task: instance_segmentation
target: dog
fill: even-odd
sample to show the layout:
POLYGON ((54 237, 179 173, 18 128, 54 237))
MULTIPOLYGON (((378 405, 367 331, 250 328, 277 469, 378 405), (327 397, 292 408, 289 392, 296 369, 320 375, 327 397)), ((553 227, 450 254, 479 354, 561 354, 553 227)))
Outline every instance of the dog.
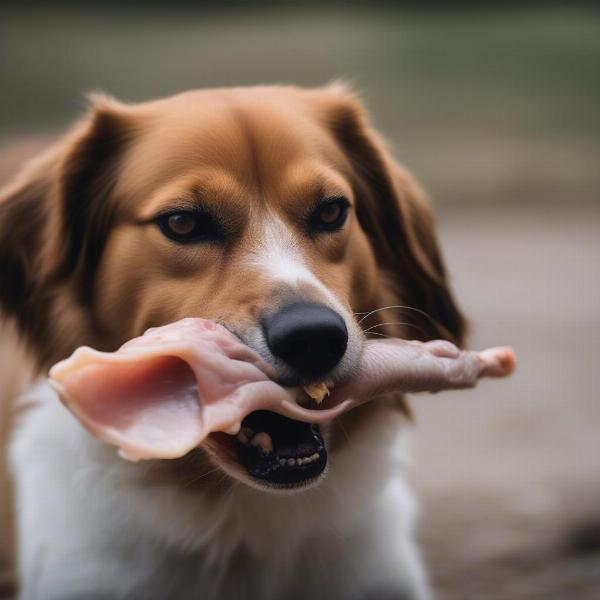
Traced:
MULTIPOLYGON (((415 540, 416 504, 403 477, 411 418, 406 400, 396 394, 361 406, 315 432, 324 458, 315 469, 289 471, 284 478, 260 477, 260 465, 240 478, 230 475, 202 445, 181 459, 129 463, 84 430, 61 404, 45 378, 48 368, 83 344, 110 351, 149 328, 192 316, 207 318, 223 324, 271 365, 283 386, 348 376, 358 362, 363 344, 370 334, 422 339, 445 338, 461 346, 466 324, 450 289, 429 205, 419 185, 395 159, 371 124, 357 94, 341 83, 319 88, 273 86, 201 90, 138 104, 126 104, 107 96, 93 95, 88 114, 64 137, 29 164, 0 195, 0 306, 4 319, 14 327, 28 357, 10 368, 9 380, 32 373, 22 394, 11 392, 8 455, 13 486, 19 594, 23 600, 108 599, 332 599, 355 600, 395 598, 423 600, 429 597, 427 579, 415 540)), ((296 452, 311 426, 280 417, 257 415, 254 425, 277 435, 287 451, 296 452)))

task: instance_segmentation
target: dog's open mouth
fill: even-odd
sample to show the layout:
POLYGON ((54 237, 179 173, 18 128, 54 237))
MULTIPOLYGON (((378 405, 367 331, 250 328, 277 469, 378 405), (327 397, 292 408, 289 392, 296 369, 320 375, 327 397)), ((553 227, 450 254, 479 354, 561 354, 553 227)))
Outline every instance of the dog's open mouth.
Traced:
POLYGON ((251 413, 242 420, 242 427, 233 444, 240 463, 251 477, 278 486, 293 486, 303 484, 315 478, 323 472, 327 463, 327 454, 324 441, 318 425, 300 422, 266 410, 259 410, 251 413))

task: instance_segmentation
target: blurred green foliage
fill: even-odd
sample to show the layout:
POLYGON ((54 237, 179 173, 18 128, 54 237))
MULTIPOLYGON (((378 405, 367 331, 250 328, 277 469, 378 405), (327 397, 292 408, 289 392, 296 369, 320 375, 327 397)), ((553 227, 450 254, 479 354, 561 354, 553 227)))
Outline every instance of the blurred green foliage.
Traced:
POLYGON ((130 1, 126 6, 73 4, 11 9, 0 16, 0 139, 62 128, 82 112, 84 91, 102 89, 125 100, 141 100, 192 88, 263 83, 323 84, 338 77, 353 83, 366 100, 377 125, 392 142, 397 155, 425 182, 437 202, 597 201, 600 192, 600 13, 589 5, 569 8, 509 7, 420 10, 382 5, 295 6, 288 4, 246 9, 239 4, 220 9, 164 3, 149 7, 130 1))

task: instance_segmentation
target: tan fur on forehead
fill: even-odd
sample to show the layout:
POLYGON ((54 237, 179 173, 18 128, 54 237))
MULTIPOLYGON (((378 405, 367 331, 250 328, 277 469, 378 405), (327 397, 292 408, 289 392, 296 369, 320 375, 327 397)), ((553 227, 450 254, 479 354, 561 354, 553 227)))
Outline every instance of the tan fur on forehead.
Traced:
MULTIPOLYGON (((149 103, 143 110, 144 120, 149 126, 126 156, 122 179, 118 182, 116 190, 125 197, 145 196, 153 191, 157 184, 171 179, 174 174, 187 174, 195 172, 200 167, 228 172, 248 195, 266 199, 279 197, 273 189, 291 165, 311 161, 313 170, 324 170, 333 158, 343 161, 343 154, 307 110, 301 93, 276 88, 272 90, 258 88, 239 93, 235 90, 189 93, 165 102, 149 103), (329 155, 324 162, 323 150, 329 155)), ((301 184, 314 183, 305 179, 301 184)))

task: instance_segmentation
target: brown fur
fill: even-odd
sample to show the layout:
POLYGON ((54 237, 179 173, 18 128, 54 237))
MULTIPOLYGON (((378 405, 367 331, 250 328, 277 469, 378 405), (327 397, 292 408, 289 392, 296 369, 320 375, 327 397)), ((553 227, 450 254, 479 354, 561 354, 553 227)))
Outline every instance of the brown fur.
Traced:
MULTIPOLYGON (((263 311, 284 300, 283 291, 272 287, 259 272, 240 271, 239 263, 254 247, 266 211, 274 212, 293 230, 315 275, 353 312, 365 312, 390 304, 410 305, 429 315, 410 310, 401 313, 411 329, 391 328, 377 330, 424 339, 442 337, 461 344, 466 326, 451 294, 436 239, 432 214, 420 188, 394 160, 382 140, 373 130, 358 99, 343 86, 336 85, 308 91, 292 87, 263 87, 191 92, 163 100, 134 105, 96 96, 89 115, 0 194, 0 310, 15 321, 40 373, 83 343, 109 351, 148 328, 191 316, 213 317, 236 329, 255 322, 263 311), (200 201, 221 217, 227 229, 228 244, 176 250, 149 221, 165 207, 181 207, 200 201), (354 215, 342 233, 315 241, 308 239, 300 225, 309 205, 325 195, 344 195, 353 204, 354 215)), ((156 478, 192 482, 210 467, 198 456, 156 468, 156 478)), ((380 312, 365 321, 364 326, 391 320, 380 312)), ((359 427, 362 410, 347 418, 348 427, 359 427)), ((343 436, 336 437, 335 444, 344 444, 343 436)))

